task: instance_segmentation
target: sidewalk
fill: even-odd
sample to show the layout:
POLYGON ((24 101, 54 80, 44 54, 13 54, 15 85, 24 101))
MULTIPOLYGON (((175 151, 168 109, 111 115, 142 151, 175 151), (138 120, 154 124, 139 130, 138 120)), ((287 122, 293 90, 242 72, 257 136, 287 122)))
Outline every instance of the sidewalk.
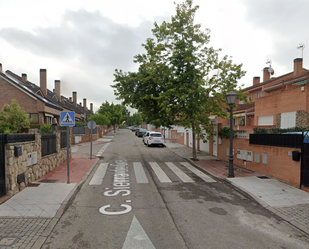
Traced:
POLYGON ((222 161, 212 156, 208 156, 202 152, 197 152, 197 157, 198 161, 192 161, 192 149, 180 144, 172 142, 168 140, 165 145, 168 148, 180 156, 185 158, 195 164, 195 165, 214 177, 230 184, 236 189, 246 195, 249 196, 266 208, 291 224, 308 234, 309 234, 309 193, 286 184, 275 179, 271 179, 266 176, 234 165, 234 178, 228 178, 228 162, 222 161))
MULTIPOLYGON (((71 146, 72 157, 69 163, 69 184, 67 174, 67 164, 66 162, 54 170, 32 184, 0 205, 0 248, 14 248, 23 249, 34 248, 32 249, 40 248, 67 207, 92 170, 98 160, 94 154, 90 159, 90 142, 71 146)), ((114 134, 110 134, 102 138, 93 142, 93 144, 101 143, 103 146, 114 138, 114 134)))
MULTIPOLYGON (((94 167, 98 159, 90 159, 89 154, 90 143, 72 146, 72 158, 70 161, 70 183, 67 185, 67 164, 65 163, 5 202, 0 205, 0 248, 16 248, 21 249, 28 248, 39 249, 67 207, 94 167)), ((174 143, 168 140, 166 143, 166 147, 183 158, 190 161, 197 167, 216 178, 229 184, 237 190, 254 199, 266 208, 296 227, 309 234, 309 193, 249 170, 234 166, 235 178, 227 178, 228 168, 228 163, 217 159, 202 152, 197 152, 198 161, 193 162, 190 158, 192 157, 192 149, 180 144, 174 143)), ((114 134, 109 134, 103 138, 92 143, 102 143, 102 147, 113 139, 114 134)))

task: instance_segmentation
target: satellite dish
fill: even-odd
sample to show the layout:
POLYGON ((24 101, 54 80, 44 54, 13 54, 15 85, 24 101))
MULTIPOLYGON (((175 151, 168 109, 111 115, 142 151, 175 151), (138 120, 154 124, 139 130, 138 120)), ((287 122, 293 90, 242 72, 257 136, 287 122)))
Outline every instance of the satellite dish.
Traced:
POLYGON ((269 67, 271 68, 268 68, 268 72, 271 74, 275 73, 274 72, 273 68, 269 67))

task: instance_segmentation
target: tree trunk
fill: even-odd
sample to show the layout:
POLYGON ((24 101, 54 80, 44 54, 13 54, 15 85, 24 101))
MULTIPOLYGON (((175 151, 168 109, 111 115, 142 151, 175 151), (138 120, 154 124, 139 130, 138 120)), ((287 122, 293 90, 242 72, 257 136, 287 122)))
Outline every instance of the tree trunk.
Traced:
POLYGON ((192 156, 193 160, 197 160, 196 149, 196 139, 195 128, 193 124, 192 126, 192 130, 193 142, 192 149, 193 147, 192 152, 192 156))

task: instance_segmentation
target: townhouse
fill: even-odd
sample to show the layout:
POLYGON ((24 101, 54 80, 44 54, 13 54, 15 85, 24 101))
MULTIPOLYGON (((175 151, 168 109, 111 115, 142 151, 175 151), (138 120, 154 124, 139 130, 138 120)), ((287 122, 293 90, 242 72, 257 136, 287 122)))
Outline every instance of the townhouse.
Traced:
MULTIPOLYGON (((308 86, 309 78, 309 71, 303 68, 303 59, 295 58, 293 65, 293 71, 277 77, 273 77, 273 69, 269 67, 263 68, 263 79, 261 82, 260 77, 254 77, 252 85, 242 90, 248 94, 249 103, 245 103, 241 101, 236 102, 237 107, 234 113, 234 129, 237 134, 237 139, 234 139, 234 164, 247 168, 268 176, 276 178, 297 187, 307 186, 309 182, 304 182, 303 179, 308 178, 308 167, 304 160, 294 161, 292 157, 294 151, 301 152, 302 148, 290 148, 250 144, 249 136, 253 133, 253 128, 288 128, 299 127, 305 130, 309 130, 309 90, 308 86)), ((218 150, 217 157, 228 162, 229 139, 222 139, 218 138, 218 150)), ((219 130, 223 127, 229 125, 229 120, 223 120, 216 117, 216 124, 219 130)))
POLYGON ((75 113, 76 122, 85 121, 87 117, 93 113, 93 103, 90 104, 90 109, 87 108, 87 99, 83 98, 83 106, 81 103, 77 104, 77 92, 72 92, 73 96, 68 98, 61 95, 61 80, 55 80, 54 85, 55 88, 51 92, 47 87, 47 73, 46 69, 40 69, 40 79, 39 86, 29 81, 26 74, 24 73, 20 76, 8 70, 3 73, 2 64, 0 64, 0 86, 1 90, 0 95, 0 109, 6 104, 10 104, 12 99, 16 100, 23 111, 24 110, 28 115, 32 124, 42 125, 43 124, 51 124, 55 125, 60 124, 60 113, 63 111, 74 111, 75 113))

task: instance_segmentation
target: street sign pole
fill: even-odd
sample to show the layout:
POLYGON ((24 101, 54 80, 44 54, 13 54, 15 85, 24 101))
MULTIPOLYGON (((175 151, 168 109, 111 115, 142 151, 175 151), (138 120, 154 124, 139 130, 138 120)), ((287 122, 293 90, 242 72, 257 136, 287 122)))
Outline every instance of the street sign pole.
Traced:
POLYGON ((69 153, 70 143, 70 134, 69 129, 70 125, 71 127, 75 126, 75 112, 69 111, 71 112, 61 112, 60 115, 60 126, 66 126, 67 128, 67 184, 71 183, 70 182, 69 161, 70 159, 69 153))
POLYGON ((92 142, 93 128, 93 122, 91 122, 91 138, 90 151, 90 158, 92 161, 92 142))
POLYGON ((91 138, 90 151, 90 159, 92 159, 92 141, 93 129, 97 128, 96 127, 96 122, 92 120, 87 123, 87 127, 91 130, 91 136, 90 140, 91 138))
POLYGON ((67 126, 67 181, 68 185, 70 183, 70 179, 69 166, 69 158, 70 160, 69 155, 69 149, 70 141, 69 130, 69 126, 67 126))

